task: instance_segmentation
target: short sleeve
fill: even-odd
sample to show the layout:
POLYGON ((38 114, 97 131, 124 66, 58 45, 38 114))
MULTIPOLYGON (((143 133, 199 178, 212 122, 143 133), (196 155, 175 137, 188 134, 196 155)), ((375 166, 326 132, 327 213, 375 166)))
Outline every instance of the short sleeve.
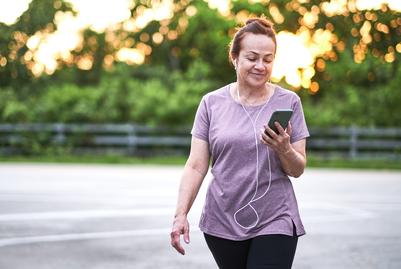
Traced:
POLYGON ((297 96, 296 100, 292 107, 293 111, 293 115, 290 121, 292 126, 292 132, 290 140, 291 143, 294 143, 302 139, 306 138, 310 136, 306 123, 300 98, 297 96))
POLYGON ((191 132, 192 136, 204 140, 204 141, 209 142, 209 128, 210 122, 206 103, 205 98, 202 98, 202 99, 198 107, 195 117, 193 126, 191 132))

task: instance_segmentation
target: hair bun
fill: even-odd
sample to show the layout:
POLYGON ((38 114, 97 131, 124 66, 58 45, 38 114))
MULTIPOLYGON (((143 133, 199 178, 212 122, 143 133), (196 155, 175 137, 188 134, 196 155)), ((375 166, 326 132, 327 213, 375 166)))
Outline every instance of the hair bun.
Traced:
POLYGON ((241 41, 246 33, 251 33, 264 35, 273 40, 275 46, 274 49, 274 55, 276 52, 277 43, 276 39, 276 35, 275 31, 273 27, 273 23, 264 16, 263 15, 260 17, 254 17, 246 20, 245 25, 237 29, 237 31, 234 36, 230 44, 230 50, 229 55, 230 59, 233 63, 238 57, 240 53, 241 49, 241 41))
POLYGON ((252 18, 247 20, 245 24, 246 25, 252 24, 253 23, 257 23, 267 28, 273 28, 273 23, 269 20, 264 17, 259 17, 261 18, 252 18))

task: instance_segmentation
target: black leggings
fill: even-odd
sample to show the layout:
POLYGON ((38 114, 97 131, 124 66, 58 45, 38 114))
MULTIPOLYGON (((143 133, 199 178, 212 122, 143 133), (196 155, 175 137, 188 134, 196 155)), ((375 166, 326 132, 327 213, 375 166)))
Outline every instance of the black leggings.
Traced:
POLYGON ((254 238, 242 241, 234 241, 213 236, 212 235, 204 234, 208 246, 216 262, 220 269, 290 269, 293 261, 297 245, 298 239, 296 235, 291 236, 278 234, 258 236, 254 238))

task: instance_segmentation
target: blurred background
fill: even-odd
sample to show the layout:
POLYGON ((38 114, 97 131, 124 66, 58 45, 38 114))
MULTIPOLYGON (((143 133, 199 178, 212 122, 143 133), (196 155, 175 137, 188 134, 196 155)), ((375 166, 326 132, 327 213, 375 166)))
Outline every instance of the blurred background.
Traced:
POLYGON ((70 154, 88 155, 99 154, 121 156, 187 155, 189 143, 189 132, 196 109, 202 95, 235 80, 235 74, 228 60, 228 46, 236 27, 250 17, 264 15, 274 22, 277 32, 278 48, 272 81, 296 92, 301 96, 308 125, 311 129, 312 138, 307 142, 312 159, 361 159, 399 160, 401 155, 401 115, 399 107, 401 103, 401 16, 401 2, 396 0, 333 0, 329 1, 297 0, 264 1, 170 0, 104 0, 100 1, 56 0, 1 0, 0 6, 0 153, 3 159, 13 156, 63 155, 70 154))
POLYGON ((308 236, 300 238, 294 265, 296 269, 333 268, 401 268, 401 231, 401 109, 401 0, 248 0, 96 0, 0 0, 0 250, 0 269, 78 269, 217 268, 197 227, 208 183, 203 184, 189 216, 192 240, 183 258, 170 247, 169 235, 183 165, 189 150, 191 126, 198 103, 203 95, 235 80, 235 73, 228 59, 228 45, 236 29, 250 17, 264 15, 275 23, 278 46, 272 81, 295 92, 301 97, 307 122, 312 136, 307 140, 308 166, 301 179, 292 180, 308 236), (333 169, 329 167, 363 169, 333 169))

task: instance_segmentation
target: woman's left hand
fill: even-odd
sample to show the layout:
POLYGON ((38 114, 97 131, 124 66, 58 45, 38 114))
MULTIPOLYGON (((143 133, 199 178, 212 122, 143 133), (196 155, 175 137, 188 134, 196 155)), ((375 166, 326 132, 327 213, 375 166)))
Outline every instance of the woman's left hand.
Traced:
POLYGON ((286 130, 284 130, 282 126, 277 122, 275 122, 275 125, 279 133, 278 134, 268 127, 268 125, 264 125, 264 129, 261 129, 262 133, 260 138, 262 143, 268 146, 274 150, 278 153, 285 153, 290 151, 291 149, 290 138, 292 131, 292 127, 290 122, 289 122, 286 130))

